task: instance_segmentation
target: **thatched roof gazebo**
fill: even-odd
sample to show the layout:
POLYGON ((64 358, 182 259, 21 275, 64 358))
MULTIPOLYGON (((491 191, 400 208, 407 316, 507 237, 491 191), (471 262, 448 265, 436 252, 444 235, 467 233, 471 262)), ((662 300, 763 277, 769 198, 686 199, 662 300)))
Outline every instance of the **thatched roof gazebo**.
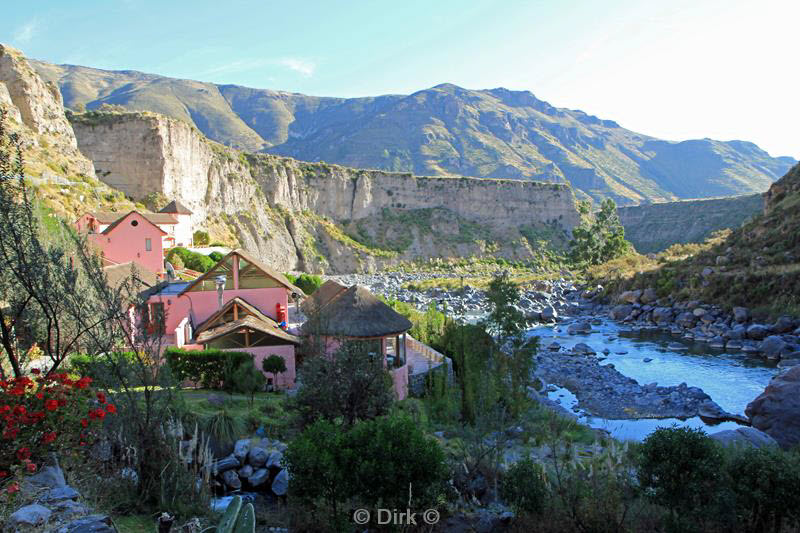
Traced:
POLYGON ((313 302, 313 310, 309 319, 301 328, 302 334, 329 340, 326 345, 333 351, 341 342, 352 341, 361 341, 368 345, 369 353, 380 354, 386 359, 388 366, 397 368, 405 365, 406 341, 405 334, 413 325, 407 318, 398 313, 363 286, 355 285, 342 290, 336 290, 332 285, 313 302))

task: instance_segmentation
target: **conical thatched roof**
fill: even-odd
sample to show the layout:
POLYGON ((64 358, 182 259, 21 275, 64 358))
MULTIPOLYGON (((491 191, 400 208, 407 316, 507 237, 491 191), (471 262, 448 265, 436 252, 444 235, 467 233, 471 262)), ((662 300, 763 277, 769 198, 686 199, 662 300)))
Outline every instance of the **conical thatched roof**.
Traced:
POLYGON ((388 336, 405 332, 412 328, 412 323, 405 317, 398 313, 374 295, 365 287, 355 285, 341 292, 318 310, 302 327, 302 333, 307 334, 363 338, 388 336))
POLYGON ((333 280, 328 280, 318 288, 307 298, 302 302, 301 307, 304 313, 311 314, 320 309, 330 301, 347 289, 347 287, 333 280))

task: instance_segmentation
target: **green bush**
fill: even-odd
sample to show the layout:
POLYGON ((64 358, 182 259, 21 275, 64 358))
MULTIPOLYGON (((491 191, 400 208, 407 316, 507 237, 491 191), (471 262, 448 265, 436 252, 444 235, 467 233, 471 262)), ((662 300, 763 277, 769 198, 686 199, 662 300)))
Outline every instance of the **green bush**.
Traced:
POLYGON ((204 431, 210 435, 215 441, 217 449, 224 449, 230 446, 246 432, 246 425, 244 419, 231 413, 225 407, 219 411, 206 417, 201 420, 204 431))
POLYGON ((215 262, 208 256, 195 252, 194 252, 182 247, 175 247, 168 252, 166 259, 171 262, 175 256, 180 257, 186 268, 200 272, 206 272, 214 266, 215 262))
POLYGON ((544 478, 544 474, 541 466, 527 458, 516 463, 509 468, 504 477, 501 488, 502 495, 506 502, 511 505, 517 513, 538 514, 542 511, 547 495, 547 489, 544 478))
POLYGON ((212 259, 215 263, 220 261, 224 256, 223 254, 217 251, 215 251, 208 254, 208 257, 212 259))
POLYGON ((277 374, 285 372, 287 370, 285 360, 280 355, 273 354, 262 360, 262 370, 267 373, 273 374, 274 379, 273 382, 273 386, 277 386, 277 374))
POLYGON ((237 392, 250 396, 250 404, 252 408, 254 397, 256 393, 263 391, 266 383, 266 378, 262 372, 255 367, 254 363, 250 360, 241 362, 233 372, 231 377, 233 389, 237 392))
POLYGON ((187 351, 173 347, 168 347, 165 352, 168 365, 175 379, 179 381, 189 380, 199 384, 205 388, 228 389, 232 387, 234 372, 242 363, 252 362, 252 354, 245 352, 227 351, 216 349, 210 349, 194 351, 187 351))
POLYGON ((413 420, 404 416, 386 416, 358 423, 349 429, 326 420, 317 421, 291 442, 284 456, 287 468, 292 472, 291 494, 306 504, 316 508, 323 504, 330 514, 332 523, 344 519, 340 513, 346 503, 375 508, 379 507, 403 509, 409 507, 409 486, 412 486, 410 507, 415 510, 433 507, 444 492, 448 472, 443 451, 436 441, 427 437, 413 420))
POLYGON ((311 295, 317 289, 321 286, 323 282, 321 277, 304 273, 299 276, 292 283, 302 290, 307 295, 311 295))
POLYGON ((136 355, 132 352, 119 352, 108 355, 91 356, 83 354, 77 354, 70 357, 69 366, 70 371, 81 376, 87 376, 102 386, 110 386, 120 382, 120 377, 114 374, 118 371, 124 375, 120 376, 128 383, 138 383, 141 379, 136 379, 135 366, 137 361, 136 355))
POLYGON ((210 240, 208 232, 200 230, 198 230, 193 233, 193 241, 196 246, 205 246, 209 244, 210 240))
POLYGON ((678 510, 684 519, 691 513, 701 508, 709 507, 717 497, 722 486, 723 458, 722 451, 718 444, 700 429, 673 426, 669 428, 659 428, 648 436, 641 445, 638 467, 638 480, 647 495, 656 503, 662 505, 670 510, 674 519, 678 510))
POLYGON ((735 508, 737 515, 739 529, 749 531, 781 531, 783 525, 790 525, 794 531, 800 523, 800 464, 800 458, 797 454, 784 452, 776 448, 745 448, 735 450, 728 462, 727 469, 731 489, 735 497, 735 508))

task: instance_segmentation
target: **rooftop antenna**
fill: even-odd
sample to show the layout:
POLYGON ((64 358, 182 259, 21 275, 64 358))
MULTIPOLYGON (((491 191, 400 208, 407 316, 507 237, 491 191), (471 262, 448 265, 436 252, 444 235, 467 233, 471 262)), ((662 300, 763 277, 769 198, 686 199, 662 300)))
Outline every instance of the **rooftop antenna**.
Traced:
POLYGON ((214 278, 217 290, 218 298, 218 305, 221 309, 223 305, 223 295, 224 289, 226 282, 226 275, 219 275, 214 278))

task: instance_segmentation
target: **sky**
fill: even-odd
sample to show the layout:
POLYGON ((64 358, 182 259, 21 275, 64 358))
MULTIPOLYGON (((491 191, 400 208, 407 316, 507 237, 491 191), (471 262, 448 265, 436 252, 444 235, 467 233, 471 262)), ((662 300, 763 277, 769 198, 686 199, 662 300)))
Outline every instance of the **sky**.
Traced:
POLYGON ((503 87, 528 91, 556 106, 582 110, 638 132, 670 140, 701 138, 751 140, 774 156, 787 155, 800 159, 800 118, 797 22, 800 18, 800 0, 551 0, 547 1, 429 0, 307 0, 291 2, 227 0, 33 0, 4 4, 0 28, 0 41, 21 49, 28 56, 46 61, 120 70, 135 70, 175 77, 324 96, 352 97, 385 94, 407 94, 445 82, 472 89, 503 87))

